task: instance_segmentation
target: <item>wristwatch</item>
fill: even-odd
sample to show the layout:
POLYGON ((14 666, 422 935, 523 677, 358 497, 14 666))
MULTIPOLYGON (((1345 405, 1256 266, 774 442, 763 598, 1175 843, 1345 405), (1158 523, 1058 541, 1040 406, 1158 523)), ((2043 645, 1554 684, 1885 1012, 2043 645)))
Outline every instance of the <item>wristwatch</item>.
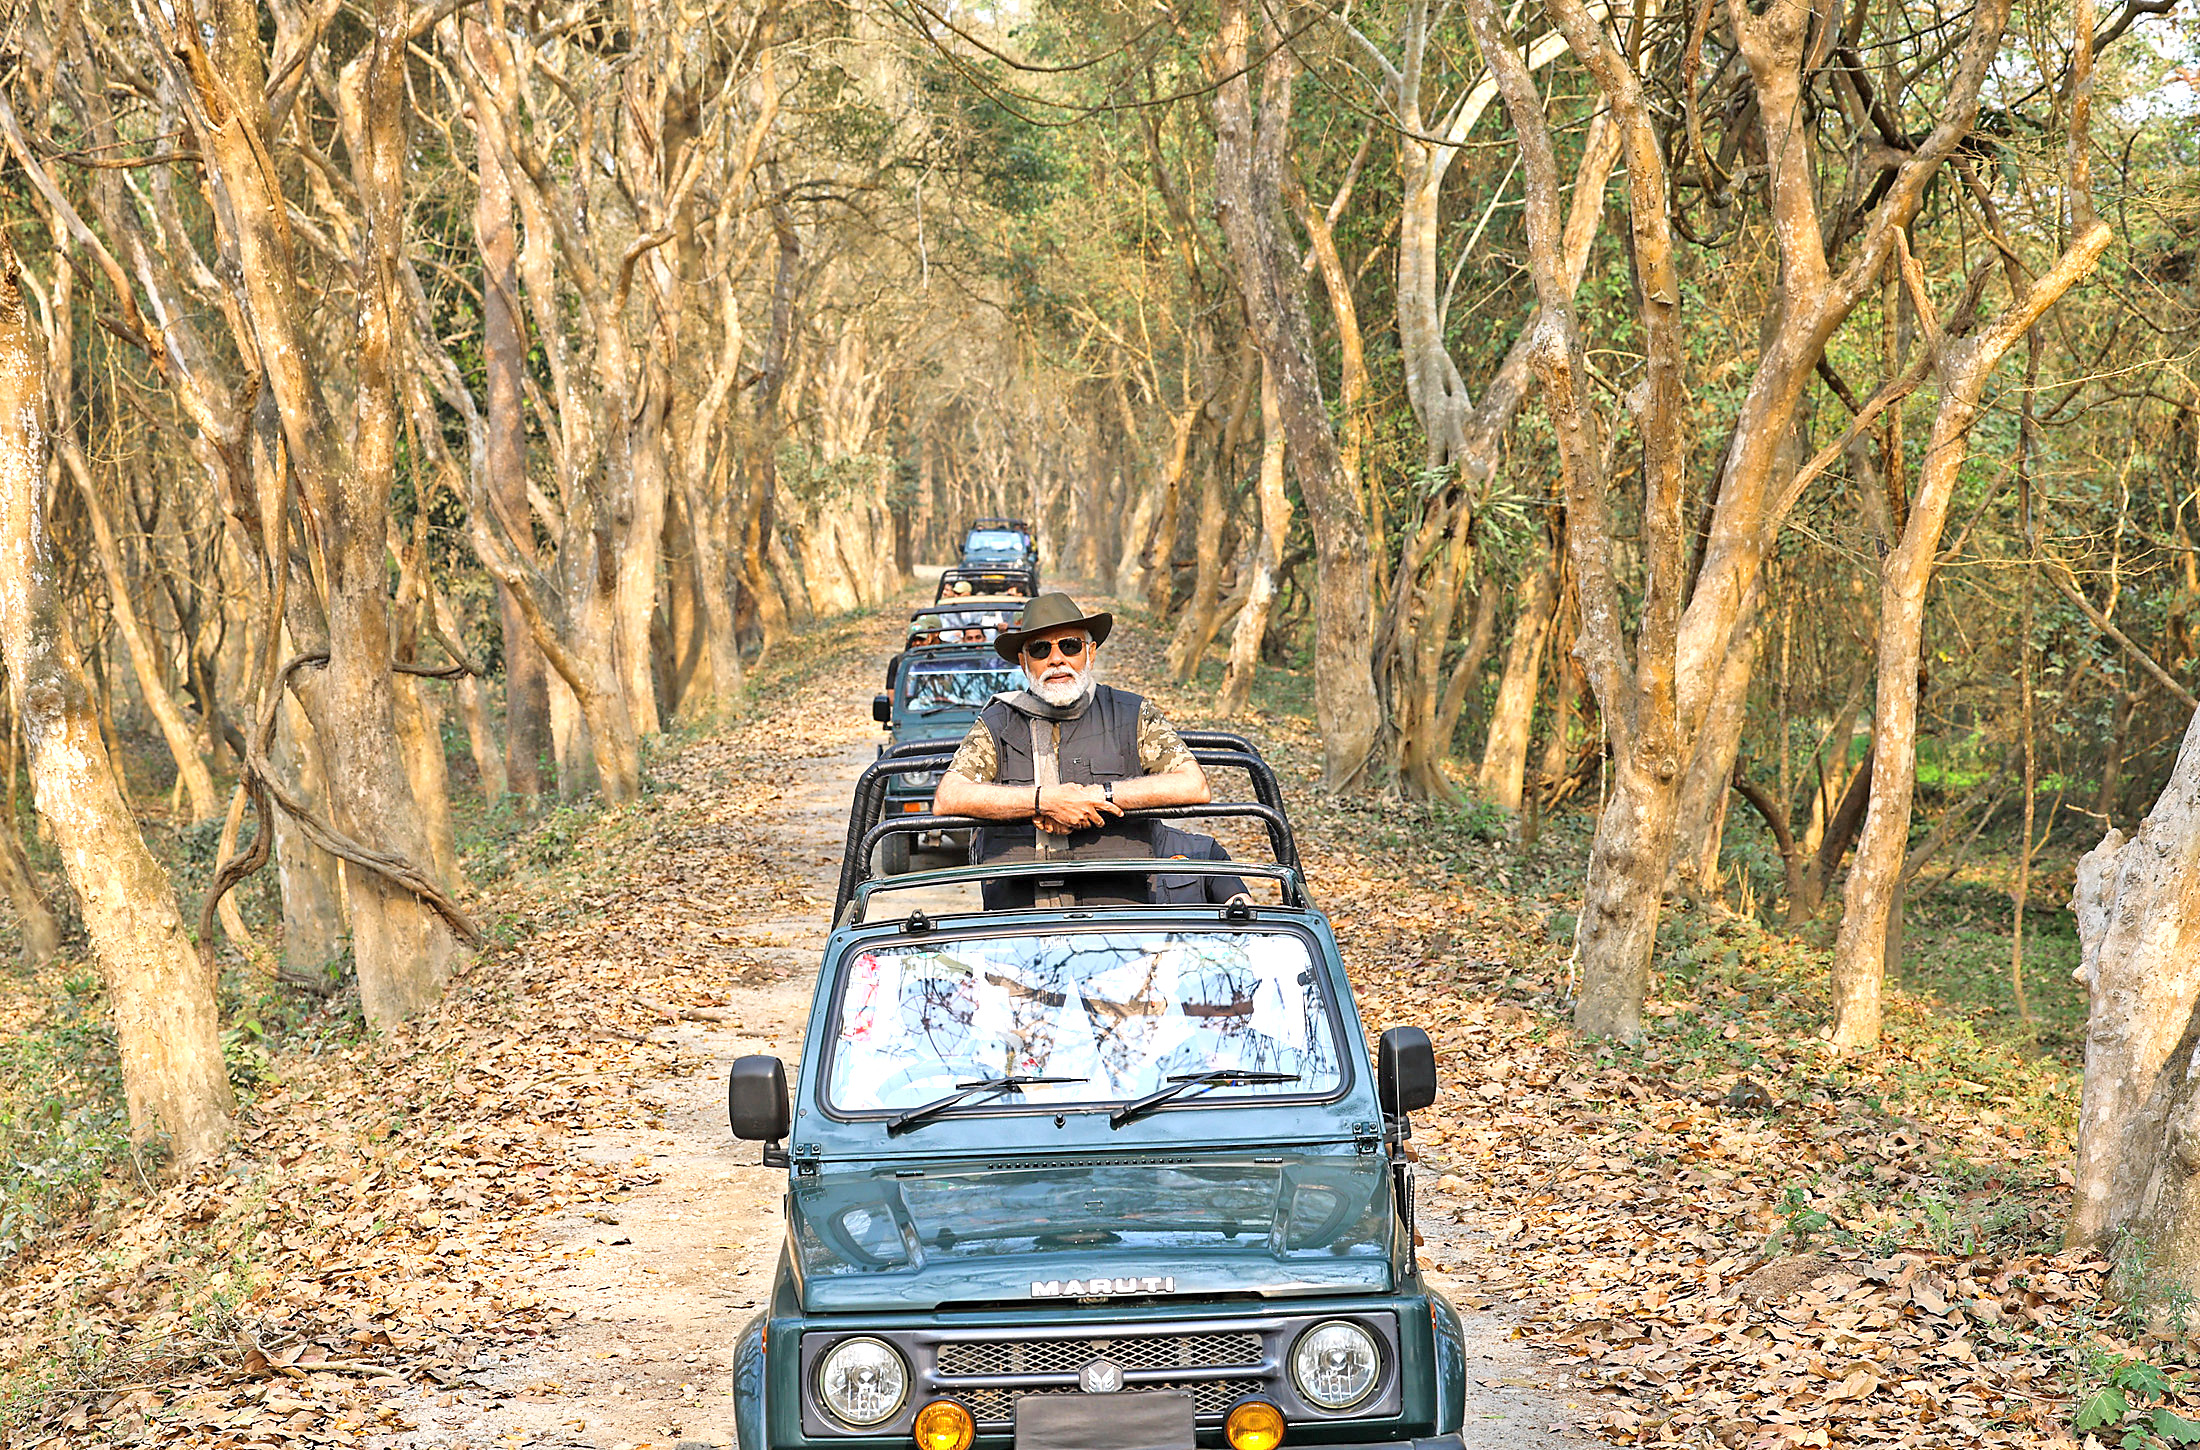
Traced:
POLYGON ((1103 782, 1103 794, 1104 798, 1108 803, 1113 804, 1115 800, 1112 781, 1103 782))

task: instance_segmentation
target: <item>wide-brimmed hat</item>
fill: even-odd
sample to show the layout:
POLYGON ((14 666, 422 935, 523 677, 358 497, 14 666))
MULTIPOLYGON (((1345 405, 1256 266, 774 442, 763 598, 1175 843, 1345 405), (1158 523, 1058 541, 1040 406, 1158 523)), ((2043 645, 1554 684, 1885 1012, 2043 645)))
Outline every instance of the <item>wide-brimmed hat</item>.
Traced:
POLYGON ((1027 603, 1021 611, 1016 628, 1001 631, 994 640, 996 651, 1005 660, 1018 663, 1025 642, 1033 636, 1050 630, 1073 626, 1084 628, 1095 645, 1104 642, 1112 630, 1113 618, 1109 612, 1083 613, 1080 606, 1067 594, 1055 592, 1041 595, 1027 603))

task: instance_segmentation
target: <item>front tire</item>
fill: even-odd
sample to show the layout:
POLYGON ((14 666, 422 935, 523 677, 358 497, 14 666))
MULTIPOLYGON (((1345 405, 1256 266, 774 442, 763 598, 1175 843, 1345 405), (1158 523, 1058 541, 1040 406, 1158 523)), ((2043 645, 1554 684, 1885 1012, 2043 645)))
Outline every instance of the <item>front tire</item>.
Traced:
POLYGON ((738 1341, 732 1378, 735 1404, 736 1450, 769 1450, 766 1408, 766 1363, 764 1330, 768 1314, 760 1312, 742 1330, 738 1341))

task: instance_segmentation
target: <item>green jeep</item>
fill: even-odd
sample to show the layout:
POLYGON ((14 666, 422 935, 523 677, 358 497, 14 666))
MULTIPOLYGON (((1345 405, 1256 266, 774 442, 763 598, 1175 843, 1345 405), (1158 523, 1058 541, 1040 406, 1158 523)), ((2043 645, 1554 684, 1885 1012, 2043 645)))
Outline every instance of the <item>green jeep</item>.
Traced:
MULTIPOLYGON (((952 752, 994 694, 1017 688, 1022 680, 1016 668, 1003 661, 988 644, 934 644, 903 651, 888 690, 873 697, 873 716, 889 733, 880 750, 881 758, 952 752)), ((878 847, 878 871, 887 877, 908 872, 913 848, 955 850, 967 845, 968 822, 957 822, 964 829, 888 835, 878 847)), ((890 775, 883 809, 894 816, 930 813, 941 769, 933 767, 890 775)))
POLYGON ((733 1375, 741 1450, 1178 1450, 1326 1445, 1458 1450, 1465 1378, 1458 1317, 1421 1275, 1414 1255, 1408 1114, 1434 1100, 1436 1074, 1428 1036, 1413 1026, 1385 1031, 1372 1064, 1333 932, 1310 898, 1272 771, 1237 736, 1186 732, 1203 765, 1244 770, 1258 799, 1126 814, 1127 822, 1242 817, 1264 828, 1273 862, 1167 859, 998 863, 874 880, 869 867, 882 840, 970 824, 885 809, 893 774, 945 765, 946 755, 882 758, 858 782, 836 905, 792 1097, 779 1058, 742 1057, 728 1078, 733 1135, 764 1144, 765 1163, 787 1166, 786 1233, 768 1308, 743 1330, 733 1375), (1054 907, 981 911, 979 884, 1024 875, 1054 907), (1206 874, 1236 878, 1226 903, 1162 886, 1206 874), (1149 900, 1124 899, 1125 881, 1151 878, 1149 900))

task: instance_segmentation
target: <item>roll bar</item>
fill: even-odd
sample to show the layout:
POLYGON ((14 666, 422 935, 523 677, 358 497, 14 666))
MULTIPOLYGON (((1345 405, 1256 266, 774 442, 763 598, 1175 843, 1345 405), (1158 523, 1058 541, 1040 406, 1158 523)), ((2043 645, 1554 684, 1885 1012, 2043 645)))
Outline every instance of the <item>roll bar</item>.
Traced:
MULTIPOLYGON (((944 569, 937 584, 934 607, 950 602, 949 589, 954 583, 967 582, 975 587, 988 579, 1005 579, 1024 587, 1026 600, 1036 592, 1036 571, 1024 565, 1003 564, 994 566, 960 565, 944 569)), ((983 598, 985 594, 974 592, 968 596, 955 596, 956 600, 983 598)))
MULTIPOLYGON (((854 904, 872 889, 894 890, 902 880, 916 888, 942 879, 983 881, 1021 877, 1121 876, 1126 874, 1258 877, 1278 880, 1284 904, 1302 907, 1312 905, 1296 863, 1213 861, 1151 857, 1024 860, 958 868, 941 873, 915 873, 907 877, 874 877, 865 869, 846 901, 836 904, 836 925, 849 915, 854 904)), ((1263 821, 1279 857, 1290 850, 1290 826, 1279 814, 1252 802, 1214 802, 1209 804, 1129 810, 1120 818, 1126 822, 1195 819, 1245 818, 1263 821)), ((912 814, 886 817, 868 832, 860 846, 866 860, 887 837, 946 829, 966 829, 975 824, 969 817, 912 814)))
MULTIPOLYGON (((908 742, 890 747, 863 770, 855 785, 834 906, 836 922, 861 884, 870 878, 871 853, 885 836, 945 829, 966 829, 983 824, 967 817, 910 814, 886 818, 884 805, 891 776, 946 770, 952 763, 955 751, 932 742, 908 742)), ((1201 766, 1244 769, 1250 778, 1256 800, 1140 809, 1123 812, 1123 820, 1251 818, 1266 825, 1277 864, 1300 873, 1300 860, 1277 776, 1255 747, 1242 736, 1223 731, 1185 731, 1180 736, 1201 766)))

